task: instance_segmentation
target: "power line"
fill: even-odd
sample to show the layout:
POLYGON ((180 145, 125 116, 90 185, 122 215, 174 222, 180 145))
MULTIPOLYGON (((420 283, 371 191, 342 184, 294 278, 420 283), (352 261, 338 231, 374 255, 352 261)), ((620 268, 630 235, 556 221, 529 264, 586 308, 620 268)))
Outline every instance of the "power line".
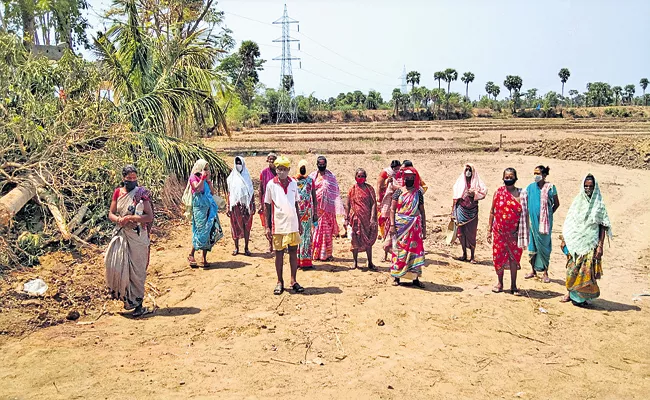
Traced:
MULTIPOLYGON (((394 79, 393 76, 377 71, 369 67, 362 65, 355 61, 348 58, 320 43, 302 32, 296 32, 302 36, 325 49, 342 58, 356 65, 380 75, 382 75, 387 78, 394 79)), ((274 26, 272 24, 230 12, 222 11, 226 14, 241 18, 265 25, 274 26)))

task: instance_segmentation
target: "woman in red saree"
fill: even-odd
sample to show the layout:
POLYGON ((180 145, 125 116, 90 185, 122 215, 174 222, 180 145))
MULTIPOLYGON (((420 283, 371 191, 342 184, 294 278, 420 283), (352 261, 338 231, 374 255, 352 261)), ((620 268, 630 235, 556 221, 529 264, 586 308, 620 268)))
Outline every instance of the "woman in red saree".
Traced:
POLYGON ((374 189, 366 183, 367 175, 365 170, 358 168, 355 177, 356 183, 350 190, 348 194, 347 213, 345 220, 347 225, 351 226, 351 250, 353 254, 354 264, 354 269, 358 268, 358 253, 365 250, 367 257, 367 266, 369 270, 375 271, 377 270, 372 261, 372 247, 376 241, 378 233, 377 212, 377 207, 374 189))
POLYGON ((490 213, 487 239, 488 243, 493 244, 493 260, 499 283, 491 290, 496 293, 503 292, 503 280, 505 270, 509 269, 511 276, 511 294, 521 296, 516 284, 517 272, 520 268, 520 262, 523 250, 528 244, 528 236, 526 220, 527 213, 520 201, 520 195, 523 190, 514 186, 517 180, 517 174, 515 168, 507 168, 504 172, 503 177, 504 185, 497 190, 494 196, 490 213))
POLYGON ((377 190, 379 235, 383 240, 382 246, 384 250, 384 261, 388 261, 388 254, 392 252, 392 243, 390 231, 391 225, 390 212, 392 201, 392 196, 396 187, 395 176, 400 171, 401 163, 399 160, 393 160, 390 167, 383 170, 379 177, 377 190))

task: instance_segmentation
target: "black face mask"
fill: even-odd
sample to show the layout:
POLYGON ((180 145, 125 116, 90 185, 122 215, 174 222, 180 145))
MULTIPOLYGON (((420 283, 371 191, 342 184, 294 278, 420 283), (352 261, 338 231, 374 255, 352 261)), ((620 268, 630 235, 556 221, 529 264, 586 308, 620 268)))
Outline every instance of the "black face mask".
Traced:
POLYGON ((136 188, 138 186, 137 181, 124 181, 124 186, 127 192, 129 192, 136 188))
POLYGON ((412 179, 408 179, 410 180, 405 180, 405 183, 406 187, 411 188, 414 186, 415 181, 412 179))
POLYGON ((306 168, 307 167, 303 166, 299 168, 301 169, 299 170, 301 175, 305 175, 306 173, 306 168))
POLYGON ((322 172, 326 170, 327 166, 325 165, 317 165, 318 170, 322 172))
POLYGON ((503 181, 506 186, 513 186, 515 184, 516 180, 514 179, 504 179, 503 181))

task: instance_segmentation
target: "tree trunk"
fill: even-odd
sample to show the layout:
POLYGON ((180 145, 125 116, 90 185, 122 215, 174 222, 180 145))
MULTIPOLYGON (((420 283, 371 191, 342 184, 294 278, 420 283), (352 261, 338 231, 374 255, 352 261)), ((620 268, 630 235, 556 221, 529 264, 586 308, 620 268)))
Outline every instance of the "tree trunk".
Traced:
POLYGON ((469 83, 467 83, 466 86, 466 98, 469 99, 468 94, 468 87, 469 83))
POLYGON ((29 200, 36 196, 37 192, 37 188, 41 186, 40 181, 30 176, 26 181, 22 182, 0 199, 0 227, 5 227, 9 226, 12 219, 24 206, 29 200))
POLYGON ((31 45, 35 44, 35 34, 36 36, 35 26, 34 5, 32 0, 22 0, 20 2, 22 25, 23 23, 23 41, 27 44, 31 45))

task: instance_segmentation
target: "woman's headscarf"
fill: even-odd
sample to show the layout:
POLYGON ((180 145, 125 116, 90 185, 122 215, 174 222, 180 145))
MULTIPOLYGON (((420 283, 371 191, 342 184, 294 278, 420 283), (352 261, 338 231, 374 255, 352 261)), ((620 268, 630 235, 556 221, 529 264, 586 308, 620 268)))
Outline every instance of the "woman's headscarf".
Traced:
POLYGON ((189 217, 191 215, 192 197, 192 188, 190 183, 190 179, 197 173, 199 173, 204 170, 208 163, 205 159, 198 159, 195 163, 191 170, 186 187, 184 193, 182 197, 182 202, 186 208, 185 215, 189 217))
POLYGON ((308 161, 303 159, 299 161, 298 166, 298 172, 296 175, 296 179, 300 179, 304 178, 308 176, 307 169, 306 169, 306 173, 304 175, 300 173, 300 169, 304 166, 305 168, 309 167, 308 166, 308 161))
POLYGON ((415 176, 414 186, 415 190, 420 189, 421 184, 421 180, 418 171, 413 167, 404 167, 400 170, 401 174, 401 183, 403 183, 405 188, 405 184, 406 176, 410 174, 414 174, 415 176))
POLYGON ((574 199, 567 213, 566 219, 563 228, 563 235, 567 248, 571 254, 575 254, 579 256, 587 254, 595 249, 598 243, 599 237, 599 226, 602 225, 607 229, 607 233, 611 240, 612 234, 611 223, 602 197, 598 183, 593 175, 589 174, 581 182, 580 192, 574 199), (594 181, 594 189, 591 199, 586 193, 584 189, 584 182, 589 179, 594 181))
POLYGON ((250 203, 254 196, 254 190, 252 181, 244 159, 245 158, 239 156, 235 158, 233 169, 227 179, 230 207, 232 210, 238 203, 243 205, 250 213, 250 203), (240 173, 235 166, 237 166, 236 161, 238 158, 241 161, 242 169, 240 173))
POLYGON ((487 196, 488 190, 486 186, 477 173, 473 164, 467 163, 465 166, 461 174, 454 185, 453 190, 453 200, 462 199, 468 190, 470 189, 474 190, 474 200, 478 201, 483 199, 487 196), (472 176, 468 187, 465 173, 467 167, 471 167, 472 176))

